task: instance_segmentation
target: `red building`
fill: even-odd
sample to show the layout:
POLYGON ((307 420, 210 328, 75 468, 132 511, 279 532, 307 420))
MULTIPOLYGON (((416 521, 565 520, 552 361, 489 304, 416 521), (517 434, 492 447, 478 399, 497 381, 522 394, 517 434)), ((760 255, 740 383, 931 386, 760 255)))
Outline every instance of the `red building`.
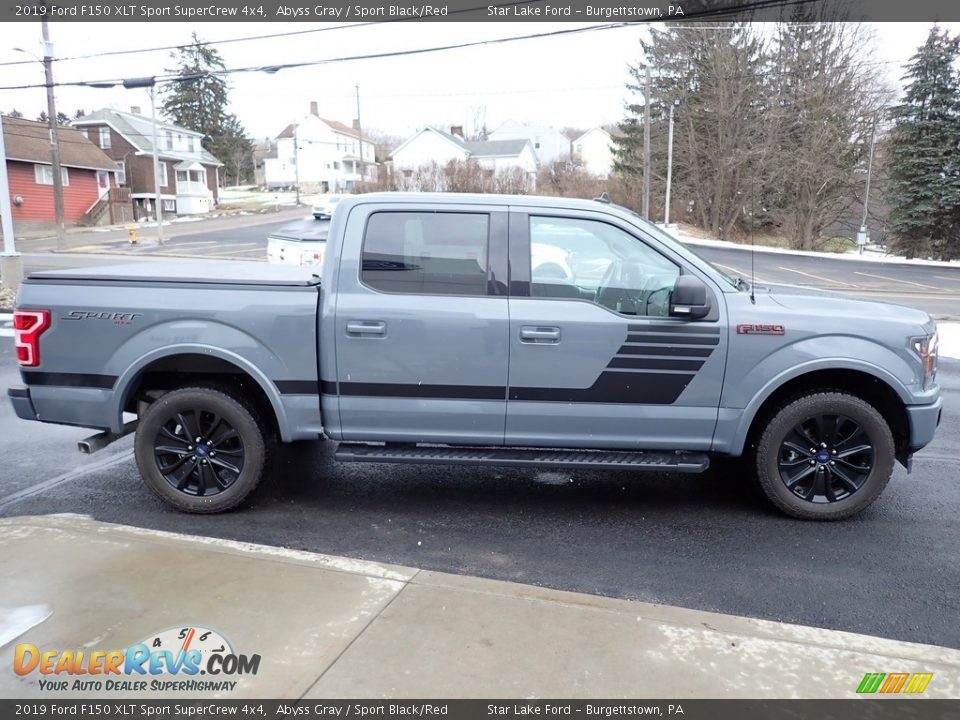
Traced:
MULTIPOLYGON (((131 218, 131 212, 123 212, 124 199, 116 183, 116 163, 80 133, 68 127, 60 127, 58 131, 61 161, 61 176, 63 181, 64 219, 66 223, 95 224, 105 222, 123 222, 131 218)), ((45 123, 4 116, 2 120, 13 221, 55 222, 52 163, 50 149, 49 126, 45 123)), ((129 206, 129 195, 124 202, 129 206)))

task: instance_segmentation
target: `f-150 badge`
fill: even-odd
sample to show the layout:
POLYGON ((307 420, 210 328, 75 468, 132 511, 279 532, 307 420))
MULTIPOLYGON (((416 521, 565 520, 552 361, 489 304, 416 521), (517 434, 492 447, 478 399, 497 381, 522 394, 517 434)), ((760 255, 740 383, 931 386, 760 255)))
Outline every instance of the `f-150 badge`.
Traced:
POLYGON ((781 336, 785 334, 785 329, 783 325, 761 324, 737 324, 737 334, 756 335, 770 335, 781 336))

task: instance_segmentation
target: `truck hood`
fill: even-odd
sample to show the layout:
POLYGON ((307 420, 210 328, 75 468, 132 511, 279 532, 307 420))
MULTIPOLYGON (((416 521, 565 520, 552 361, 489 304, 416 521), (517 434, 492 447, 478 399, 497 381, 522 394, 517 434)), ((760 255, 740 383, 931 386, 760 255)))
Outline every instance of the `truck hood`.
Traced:
POLYGON ((773 302, 792 311, 803 312, 832 319, 846 317, 855 318, 884 319, 906 324, 913 324, 933 331, 934 323, 929 314, 921 310, 889 302, 858 298, 842 293, 798 286, 766 283, 762 284, 757 283, 754 288, 756 294, 766 293, 773 302))

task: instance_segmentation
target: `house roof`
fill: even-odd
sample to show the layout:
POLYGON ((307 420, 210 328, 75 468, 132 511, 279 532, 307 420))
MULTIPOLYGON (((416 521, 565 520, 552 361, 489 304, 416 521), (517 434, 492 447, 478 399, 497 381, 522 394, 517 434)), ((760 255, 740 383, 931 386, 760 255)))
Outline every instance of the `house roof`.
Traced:
MULTIPOLYGON (((355 129, 341 122, 318 117, 314 116, 329 127, 335 132, 349 136, 354 138, 361 139, 360 133, 355 129)), ((278 139, 287 138, 292 138, 294 134, 294 124, 292 123, 286 126, 277 137, 278 139)), ((364 142, 373 142, 368 138, 362 138, 364 142)))
POLYGON ((593 127, 584 132, 580 136, 573 140, 574 144, 579 141, 586 136, 594 132, 599 132, 605 134, 609 138, 611 138, 611 134, 606 130, 601 127, 593 127))
MULTIPOLYGON (((141 153, 153 154, 152 131, 152 118, 131 113, 108 109, 100 109, 74 121, 75 126, 107 124, 120 134, 141 153)), ((158 134, 166 129, 198 138, 204 137, 201 133, 170 123, 157 121, 158 134)), ((184 153, 167 150, 160 147, 157 154, 161 157, 178 160, 193 160, 197 158, 197 154, 184 153)), ((199 154, 200 162, 207 165, 223 166, 222 163, 202 146, 199 154)))
MULTIPOLYGON (((4 141, 7 159, 44 164, 51 164, 49 125, 46 123, 4 116, 2 120, 4 141)), ((60 161, 63 166, 88 169, 102 169, 114 171, 118 168, 115 162, 81 133, 69 127, 59 126, 58 131, 60 150, 60 161)))
POLYGON ((519 156, 529 143, 529 139, 514 139, 512 140, 484 141, 475 141, 477 142, 465 141, 463 144, 473 157, 490 157, 519 156))
POLYGON ((525 146, 530 143, 528 139, 520 139, 493 141, 467 141, 459 136, 428 126, 423 129, 394 149, 393 155, 421 135, 427 132, 434 132, 467 153, 471 157, 493 157, 518 156, 522 153, 525 146))

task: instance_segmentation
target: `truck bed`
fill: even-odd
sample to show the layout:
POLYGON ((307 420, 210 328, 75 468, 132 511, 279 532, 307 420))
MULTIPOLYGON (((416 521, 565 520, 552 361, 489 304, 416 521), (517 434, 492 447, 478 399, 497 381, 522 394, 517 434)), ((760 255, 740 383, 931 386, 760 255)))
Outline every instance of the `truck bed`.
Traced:
POLYGON ((61 281, 73 283, 116 283, 120 284, 167 283, 189 283, 240 285, 289 286, 303 286, 318 285, 321 279, 307 268, 238 261, 163 261, 159 262, 146 262, 68 269, 40 271, 31 273, 25 282, 61 281))

